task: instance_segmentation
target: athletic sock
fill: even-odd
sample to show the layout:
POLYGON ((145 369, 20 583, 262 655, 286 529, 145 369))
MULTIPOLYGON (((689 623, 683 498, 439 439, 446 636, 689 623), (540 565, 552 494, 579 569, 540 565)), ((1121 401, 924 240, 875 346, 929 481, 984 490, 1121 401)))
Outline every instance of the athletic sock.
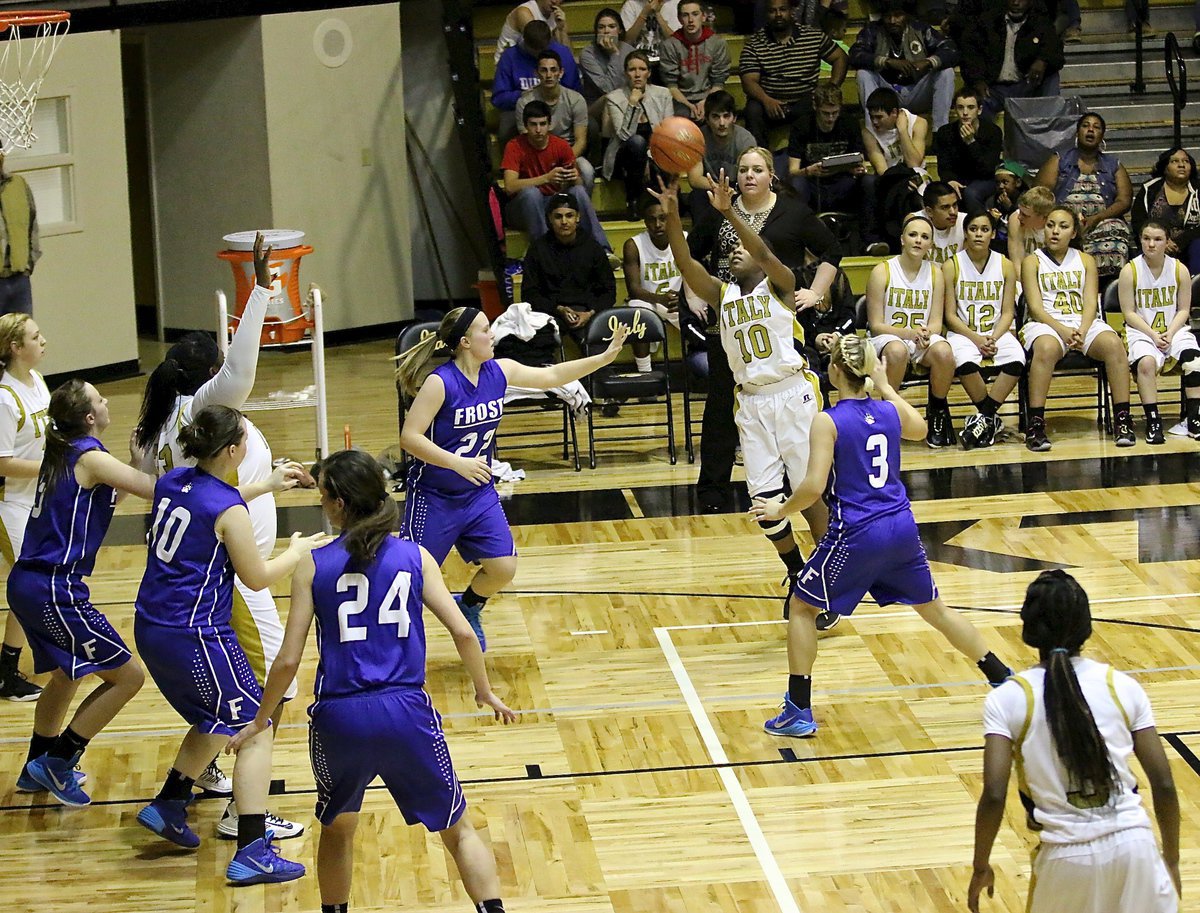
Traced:
POLYGON ((468 586, 464 591, 462 597, 462 601, 463 605, 471 607, 478 607, 482 609, 485 605, 489 597, 485 597, 481 596, 474 591, 472 586, 468 586))
POLYGON ((349 906, 347 901, 346 903, 334 904, 321 904, 321 913, 348 913, 349 906))
POLYGON ((1193 419, 1200 417, 1200 397, 1195 398, 1186 398, 1186 417, 1193 419))
POLYGON ((942 412, 948 409, 948 404, 946 399, 942 397, 938 397, 930 394, 928 398, 928 412, 931 414, 942 412))
POLYGON ((639 357, 635 356, 635 364, 639 373, 649 373, 652 369, 652 361, 651 356, 639 357))
POLYGON ((989 395, 986 395, 977 405, 978 411, 983 415, 990 418, 996 414, 1001 404, 989 395))
POLYGON ((1157 404, 1153 403, 1144 403, 1143 407, 1147 420, 1159 420, 1159 413, 1157 404))
POLYGON ((994 684, 1003 683, 1011 673, 1011 669, 990 650, 982 659, 977 662, 977 666, 983 673, 989 682, 994 684))
POLYGON ((50 756, 64 760, 70 760, 74 758, 85 750, 90 740, 79 736, 69 725, 55 740, 54 744, 47 752, 50 756))
POLYGON ((788 678, 788 696, 791 703, 800 709, 809 709, 811 705, 811 676, 790 674, 788 678))
POLYGON ((40 736, 36 732, 31 735, 27 761, 32 760, 48 753, 54 745, 57 740, 57 736, 40 736))
POLYGON ((1128 401, 1120 402, 1113 402, 1113 412, 1114 416, 1119 416, 1129 413, 1130 405, 1128 401))
POLYGON ((191 798, 194 779, 185 776, 176 769, 171 767, 156 799, 167 801, 186 801, 191 798))
POLYGON ((476 913, 506 913, 501 899, 497 898, 483 901, 475 905, 476 913))
POLYGON ((260 839, 265 837, 266 827, 265 823, 266 817, 265 813, 253 814, 239 814, 238 821, 237 848, 241 849, 260 839))
POLYGON ((797 576, 803 569, 805 561, 798 545, 785 553, 780 553, 780 558, 786 566, 789 576, 797 576))
POLYGON ((6 644, 0 647, 0 680, 17 671, 20 655, 22 651, 22 647, 13 647, 6 644))
POLYGON ((1045 407, 1034 407, 1030 406, 1028 409, 1029 415, 1031 421, 1039 421, 1044 423, 1045 417, 1044 415, 1045 411, 1045 407))

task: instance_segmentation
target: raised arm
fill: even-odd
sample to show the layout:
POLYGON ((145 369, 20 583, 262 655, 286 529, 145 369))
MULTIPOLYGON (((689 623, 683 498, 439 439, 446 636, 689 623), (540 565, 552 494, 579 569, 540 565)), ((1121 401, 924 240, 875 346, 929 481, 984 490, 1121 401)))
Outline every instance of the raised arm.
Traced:
POLYGON ((82 488, 92 488, 100 484, 108 485, 121 493, 135 496, 148 501, 153 499, 156 478, 128 464, 122 462, 111 454, 103 450, 95 449, 82 454, 76 462, 75 477, 82 488))
POLYGON ((909 115, 903 108, 897 121, 898 139, 904 162, 910 167, 916 169, 924 167, 924 160, 927 148, 928 132, 928 127, 924 119, 919 117, 913 122, 911 136, 908 131, 906 125, 909 115))
POLYGON ((727 176, 722 172, 716 180, 711 174, 708 179, 715 185, 708 192, 709 199, 714 208, 726 218, 734 228, 742 245, 759 266, 763 268, 770 283, 785 301, 791 298, 795 290, 795 275, 792 270, 781 262, 759 235, 742 220, 732 205, 732 191, 727 176))
POLYGON ((673 256, 684 282, 700 298, 713 307, 720 305, 721 283, 709 274, 703 265, 692 257, 683 229, 678 207, 678 180, 673 180, 669 186, 663 186, 660 181, 660 191, 645 188, 663 207, 668 238, 673 256))
POLYGON ((497 363, 504 373, 509 383, 516 386, 543 390, 562 386, 577 380, 614 361, 620 352, 629 334, 629 327, 619 321, 615 327, 607 349, 599 354, 543 367, 532 367, 510 359, 498 359, 497 363))

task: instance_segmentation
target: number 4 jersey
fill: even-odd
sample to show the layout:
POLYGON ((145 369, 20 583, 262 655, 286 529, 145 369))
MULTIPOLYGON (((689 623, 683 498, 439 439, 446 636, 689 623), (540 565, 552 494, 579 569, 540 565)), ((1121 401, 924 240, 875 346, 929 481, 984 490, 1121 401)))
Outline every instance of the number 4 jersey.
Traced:
POLYGON ((785 379, 808 368, 806 360, 796 349, 795 340, 803 341, 803 331, 795 318, 794 309, 777 296, 768 279, 764 279, 748 293, 744 293, 736 282, 722 284, 719 320, 721 341, 736 382, 741 386, 762 387, 785 379))
MULTIPOLYGON (((434 370, 442 380, 445 391, 444 401, 426 434, 434 444, 452 454, 469 458, 484 456, 490 459, 493 452, 493 440, 503 412, 503 401, 507 385, 506 375, 494 359, 481 364, 477 383, 472 383, 452 360, 434 370)), ((476 486, 453 470, 428 464, 417 459, 413 461, 409 474, 409 486, 432 489, 451 494, 475 492, 492 484, 490 479, 486 486, 476 486)))
POLYGON ((342 537, 312 552, 315 568, 312 590, 319 651, 319 661, 314 690, 318 699, 346 696, 389 687, 422 687, 425 677, 425 634, 422 614, 423 578, 420 546, 389 536, 384 539, 368 567, 354 568, 342 537))
POLYGON ((232 608, 233 571, 226 546, 216 533, 215 526, 221 514, 232 507, 246 504, 236 488, 196 467, 183 467, 166 472, 155 484, 152 527, 149 535, 147 564, 135 603, 136 613, 147 620, 163 625, 179 627, 224 626, 230 623, 232 608))
POLYGON ((882 517, 909 509, 910 505, 906 490, 899 474, 900 466, 901 425, 896 407, 890 402, 866 398, 840 400, 826 411, 834 422, 837 433, 832 466, 824 498, 830 512, 828 536, 834 536, 882 517))

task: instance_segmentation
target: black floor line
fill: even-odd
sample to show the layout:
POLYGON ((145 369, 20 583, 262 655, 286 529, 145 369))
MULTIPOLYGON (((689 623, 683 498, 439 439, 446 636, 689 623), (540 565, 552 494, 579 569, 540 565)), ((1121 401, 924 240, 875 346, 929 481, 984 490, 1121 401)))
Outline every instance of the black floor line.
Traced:
POLYGON ((1174 748, 1175 750, 1189 766, 1193 772, 1200 776, 1200 759, 1196 755, 1182 740, 1180 733, 1171 733, 1164 736, 1164 740, 1174 748))

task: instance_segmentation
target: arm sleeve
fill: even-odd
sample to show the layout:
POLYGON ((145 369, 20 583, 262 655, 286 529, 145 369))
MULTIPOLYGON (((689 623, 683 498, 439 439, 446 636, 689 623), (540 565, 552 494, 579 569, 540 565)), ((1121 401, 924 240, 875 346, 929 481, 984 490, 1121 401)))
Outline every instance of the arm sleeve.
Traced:
MULTIPOLYGON (((943 126, 934 132, 932 140, 932 151, 937 162, 937 171, 939 179, 945 182, 959 179, 958 171, 955 165, 955 154, 946 139, 943 126)), ((945 126, 953 126, 956 131, 958 127, 956 122, 945 126)))
POLYGON ((875 58, 875 29, 869 25, 860 31, 850 50, 850 66, 855 69, 873 71, 877 70, 875 58))
POLYGON ((1048 20, 1042 20, 1042 25, 1039 44, 1041 51, 1040 57, 1046 62, 1047 72, 1056 72, 1062 69, 1065 64, 1065 55, 1062 41, 1053 23, 1048 20))
POLYGON ((1025 701, 1023 690, 1020 685, 1014 682, 1007 682, 991 692, 985 700, 983 715, 983 727, 985 735, 999 735, 1014 741, 1023 724, 1025 701), (1014 717, 1014 711, 1020 713, 1019 717, 1014 717))
POLYGON ((927 56, 937 58, 939 65, 939 69, 952 69, 959 64, 960 54, 956 44, 952 39, 943 36, 934 28, 926 26, 922 35, 925 43, 927 56))
POLYGON ((757 44, 758 35, 757 34, 749 39, 744 46, 739 59, 739 74, 756 73, 760 73, 763 68, 759 56, 759 52, 757 44))
POLYGON ((555 303, 550 297, 547 290, 544 273, 538 254, 538 248, 531 246, 523 262, 522 297, 537 311, 554 316, 555 303))
POLYGON ((560 45, 556 47, 563 59, 563 74, 561 85, 578 92, 582 92, 582 83, 579 68, 571 49, 560 45))
POLYGON ((596 291, 596 310, 614 307, 616 300, 616 284, 614 271, 608 260, 607 255, 603 248, 597 243, 593 261, 594 286, 596 291))
POLYGON ((513 55, 505 54, 500 59, 493 80, 491 102, 494 107, 501 110, 514 110, 522 91, 514 75, 512 63, 513 55))
POLYGON ((728 43, 723 39, 715 44, 711 67, 709 85, 723 85, 728 79, 731 68, 731 63, 728 43))
MULTIPOLYGON (((992 129, 985 131, 977 131, 977 139, 974 144, 967 146, 967 151, 980 171, 993 171, 1000 161, 1003 142, 1003 135, 999 128, 989 123, 992 129)), ((981 120, 981 124, 986 122, 981 120)))
POLYGON ((1134 238, 1140 237, 1141 226, 1148 220, 1147 187, 1144 185, 1135 190, 1131 215, 1131 223, 1132 233, 1134 238))
POLYGON ((838 266, 843 255, 840 245, 824 223, 817 218, 811 209, 795 198, 780 198, 788 200, 786 209, 777 225, 766 225, 762 233, 775 247, 780 260, 793 269, 803 268, 805 250, 809 251, 821 262, 838 266))
POLYGON ((12 457, 15 452, 15 439, 19 415, 11 396, 7 391, 0 391, 0 457, 12 457))
POLYGON ((216 375, 198 389, 192 402, 192 415, 211 405, 223 405, 237 409, 241 408, 249 396, 255 380, 261 335, 267 305, 271 296, 271 291, 256 284, 250 295, 237 330, 230 345, 224 362, 216 375))
POLYGON ((660 75, 663 85, 668 88, 678 85, 680 77, 680 60, 682 47, 679 41, 672 36, 663 42, 660 47, 660 75))

